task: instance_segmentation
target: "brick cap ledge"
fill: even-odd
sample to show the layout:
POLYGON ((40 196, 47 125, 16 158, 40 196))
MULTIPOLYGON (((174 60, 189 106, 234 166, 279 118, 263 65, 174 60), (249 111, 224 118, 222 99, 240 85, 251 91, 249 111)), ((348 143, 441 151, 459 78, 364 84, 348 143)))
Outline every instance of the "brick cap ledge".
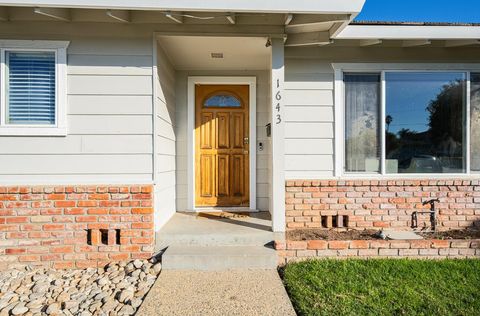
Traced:
POLYGON ((286 187, 321 187, 344 186, 476 186, 480 185, 480 179, 460 179, 439 179, 435 180, 427 179, 408 179, 386 180, 311 180, 307 179, 303 180, 286 180, 286 187))
POLYGON ((341 240, 303 240, 305 241, 277 240, 274 241, 274 248, 277 250, 317 250, 330 249, 334 250, 343 249, 428 249, 451 248, 461 249, 466 248, 480 249, 480 239, 450 239, 446 240, 438 239, 427 239, 425 240, 341 240))

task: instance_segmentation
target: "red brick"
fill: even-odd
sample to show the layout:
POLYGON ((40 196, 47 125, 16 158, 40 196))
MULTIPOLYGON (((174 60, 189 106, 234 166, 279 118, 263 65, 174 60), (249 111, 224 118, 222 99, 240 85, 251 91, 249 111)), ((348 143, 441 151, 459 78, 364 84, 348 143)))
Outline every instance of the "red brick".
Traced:
POLYGON ((108 245, 112 245, 116 244, 117 233, 116 230, 112 229, 110 229, 109 231, 108 229, 107 243, 108 245))
POLYGON ((97 206, 98 202, 96 201, 78 201, 78 206, 81 207, 93 207, 97 206))
POLYGON ((74 247, 72 246, 60 246, 56 247, 51 247, 51 252, 54 253, 72 253, 74 251, 74 247))
POLYGON ((131 214, 153 214, 153 208, 132 208, 131 212, 133 213, 131 214))
POLYGON ((75 262, 73 261, 60 261, 58 262, 54 262, 53 264, 53 268, 56 269, 71 269, 75 267, 75 262))
POLYGON ((88 198, 90 199, 88 200, 108 200, 109 198, 109 194, 105 193, 101 194, 89 194, 88 198))
POLYGON ((106 208, 91 208, 87 210, 87 213, 91 215, 102 215, 110 213, 108 212, 110 211, 106 208))
POLYGON ((151 244, 153 242, 153 238, 145 237, 132 237, 131 239, 131 243, 134 244, 151 244))
POLYGON ((8 217, 6 218, 6 222, 7 224, 14 223, 24 223, 28 222, 29 218, 24 216, 20 217, 16 216, 18 217, 8 217))
POLYGON ((65 215, 84 215, 85 213, 85 209, 81 208, 69 208, 64 210, 65 215))
POLYGON ((143 222, 139 223, 137 222, 133 222, 131 226, 132 229, 153 229, 154 227, 154 226, 153 222, 143 222))
POLYGON ((349 242, 347 241, 329 241, 328 244, 328 248, 331 249, 347 249, 349 246, 349 242))
POLYGON ((77 216, 76 219, 77 222, 95 222, 97 221, 97 217, 95 216, 77 216))
POLYGON ((108 255, 111 260, 118 261, 124 261, 129 259, 130 255, 127 253, 112 253, 108 255))
POLYGON ((6 249, 5 250, 5 254, 21 254, 26 252, 26 249, 24 248, 8 248, 6 249))
POLYGON ((309 240, 307 243, 307 249, 317 250, 320 249, 327 249, 328 245, 328 242, 323 240, 309 240))
POLYGON ((352 240, 350 243, 350 248, 353 249, 368 249, 369 247, 369 241, 365 240, 352 240))
POLYGON ((44 197, 45 200, 64 200, 66 199, 66 195, 64 194, 46 194, 44 197))
POLYGON ((288 250, 302 250, 307 249, 307 242, 305 241, 287 241, 287 243, 286 245, 288 250))
POLYGON ((43 227, 43 229, 47 231, 56 230, 62 230, 64 229, 64 225, 62 224, 44 224, 43 227))
POLYGON ((448 248, 449 246, 449 241, 447 240, 432 240, 432 248, 448 248))
POLYGON ((56 206, 54 207, 75 207, 76 205, 76 201, 56 201, 54 205, 56 206))
POLYGON ((153 191, 153 186, 142 186, 141 189, 141 193, 152 193, 153 191))

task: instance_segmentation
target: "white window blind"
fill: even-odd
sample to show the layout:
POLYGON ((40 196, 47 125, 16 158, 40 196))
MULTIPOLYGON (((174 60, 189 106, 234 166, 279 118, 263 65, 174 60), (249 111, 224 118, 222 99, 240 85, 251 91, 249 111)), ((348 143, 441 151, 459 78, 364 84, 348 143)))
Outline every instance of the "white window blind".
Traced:
POLYGON ((56 107, 56 102, 55 53, 50 51, 49 52, 11 51, 6 51, 6 89, 7 103, 6 124, 25 124, 54 125, 56 115, 55 111, 56 107))

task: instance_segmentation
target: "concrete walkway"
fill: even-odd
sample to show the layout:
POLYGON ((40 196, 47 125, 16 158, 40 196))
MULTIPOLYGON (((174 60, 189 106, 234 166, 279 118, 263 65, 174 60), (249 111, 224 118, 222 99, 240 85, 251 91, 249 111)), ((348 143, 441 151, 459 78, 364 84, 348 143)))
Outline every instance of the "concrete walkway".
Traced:
POLYGON ((184 316, 193 315, 197 316, 210 315, 271 315, 292 316, 296 315, 294 310, 276 270, 231 270, 227 271, 163 271, 150 291, 137 314, 141 316, 148 315, 180 315, 184 316))

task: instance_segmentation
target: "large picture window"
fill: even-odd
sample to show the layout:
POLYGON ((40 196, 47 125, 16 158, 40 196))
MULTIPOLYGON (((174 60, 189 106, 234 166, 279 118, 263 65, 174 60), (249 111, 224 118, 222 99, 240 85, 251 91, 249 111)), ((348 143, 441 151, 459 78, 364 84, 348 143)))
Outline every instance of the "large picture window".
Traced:
POLYGON ((375 73, 367 72, 343 72, 344 96, 344 172, 350 173, 415 174, 455 174, 473 171, 480 172, 480 74, 458 71, 380 71, 375 73), (470 121, 466 122, 468 110, 470 110, 470 121), (466 91, 470 83, 470 92, 466 91))

